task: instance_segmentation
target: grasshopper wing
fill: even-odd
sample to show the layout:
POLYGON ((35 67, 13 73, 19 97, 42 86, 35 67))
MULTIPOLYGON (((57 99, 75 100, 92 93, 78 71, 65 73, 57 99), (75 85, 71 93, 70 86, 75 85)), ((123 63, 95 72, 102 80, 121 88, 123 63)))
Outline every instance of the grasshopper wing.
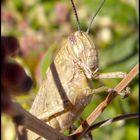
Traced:
POLYGON ((67 48, 68 47, 66 43, 59 51, 54 60, 51 64, 46 73, 46 79, 43 81, 38 93, 33 103, 32 107, 30 111, 33 115, 37 116, 41 119, 47 119, 51 116, 56 114, 57 113, 62 111, 65 110, 66 107, 68 102, 66 101, 69 101, 67 93, 67 86, 63 86, 68 84, 73 77, 74 75, 74 64, 72 60, 69 52, 67 48))

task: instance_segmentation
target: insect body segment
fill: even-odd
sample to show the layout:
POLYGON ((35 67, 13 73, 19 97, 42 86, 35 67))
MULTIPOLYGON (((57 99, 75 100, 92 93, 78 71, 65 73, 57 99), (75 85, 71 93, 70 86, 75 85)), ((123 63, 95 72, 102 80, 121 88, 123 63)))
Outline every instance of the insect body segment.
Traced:
POLYGON ((71 47, 70 46, 71 52, 75 53, 74 54, 76 59, 77 59, 76 61, 79 65, 84 71, 87 77, 91 79, 93 77, 93 73, 97 72, 98 66, 98 54, 95 46, 93 42, 90 38, 88 34, 84 32, 78 31, 73 35, 69 37, 69 41, 70 39, 69 43, 71 47))
POLYGON ((62 47, 56 56, 54 60, 48 69, 46 74, 46 78, 43 82, 37 95, 32 107, 31 112, 31 113, 50 124, 53 127, 60 130, 64 130, 69 128, 72 124, 73 122, 80 114, 84 109, 86 105, 90 102, 92 94, 91 93, 91 89, 88 78, 90 78, 92 74, 93 71, 97 69, 98 63, 97 53, 94 45, 92 41, 91 41, 86 33, 79 31, 73 35, 69 37, 67 43, 63 46, 62 47), (47 86, 49 83, 49 87, 47 86))
MULTIPOLYGON (((62 47, 61 47, 54 60, 51 64, 46 73, 46 77, 44 81, 43 80, 38 93, 37 94, 30 111, 35 116, 44 121, 52 127, 60 131, 63 131, 70 128, 77 117, 79 117, 82 112, 86 106, 86 105, 90 103, 93 94, 91 84, 89 78, 91 78, 93 73, 97 71, 98 61, 96 49, 93 43, 85 32, 77 31, 76 33, 71 35, 62 47)), ((28 134, 29 140, 33 140, 39 137, 39 136, 31 132, 28 134)))

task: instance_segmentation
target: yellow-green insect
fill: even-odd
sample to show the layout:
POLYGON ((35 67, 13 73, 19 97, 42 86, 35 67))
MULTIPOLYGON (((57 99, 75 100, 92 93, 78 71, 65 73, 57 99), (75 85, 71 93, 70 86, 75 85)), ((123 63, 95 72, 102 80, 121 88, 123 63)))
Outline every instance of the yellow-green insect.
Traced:
MULTIPOLYGON (((38 93, 34 101, 30 112, 34 115, 40 119, 44 121, 52 127, 60 131, 63 131, 69 129, 73 123, 80 115, 86 106, 91 101, 94 91, 98 92, 98 90, 93 90, 90 83, 91 79, 102 78, 111 78, 118 77, 122 78, 126 75, 120 72, 116 73, 104 74, 98 74, 98 54, 95 46, 90 36, 88 35, 89 27, 87 32, 80 31, 80 26, 78 31, 68 37, 67 41, 65 43, 60 49, 55 58, 48 69, 46 73, 46 78, 42 83, 38 93)), ((29 134, 29 139, 34 140, 40 136, 29 134)), ((71 0, 75 13, 78 24, 79 22, 75 7, 72 0, 71 0)), ((104 2, 104 0, 99 7, 98 12, 104 2)), ((107 88, 102 88, 103 90, 107 90, 107 88)), ((93 22, 93 17, 92 20, 93 22)))

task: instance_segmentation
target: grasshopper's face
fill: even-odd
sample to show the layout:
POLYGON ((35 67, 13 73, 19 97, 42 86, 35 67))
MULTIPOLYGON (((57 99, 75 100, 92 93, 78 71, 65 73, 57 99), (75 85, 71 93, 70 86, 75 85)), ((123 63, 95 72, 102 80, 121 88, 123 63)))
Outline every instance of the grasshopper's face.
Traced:
POLYGON ((87 71, 86 75, 88 73, 90 74, 88 75, 93 75, 90 77, 90 76, 87 77, 91 78, 97 71, 98 69, 98 58, 97 51, 93 42, 90 37, 86 32, 78 31, 76 32, 72 35, 69 38, 69 43, 71 48, 70 49, 72 50, 73 54, 77 60, 78 61, 80 61, 81 65, 84 69, 84 70, 87 71))

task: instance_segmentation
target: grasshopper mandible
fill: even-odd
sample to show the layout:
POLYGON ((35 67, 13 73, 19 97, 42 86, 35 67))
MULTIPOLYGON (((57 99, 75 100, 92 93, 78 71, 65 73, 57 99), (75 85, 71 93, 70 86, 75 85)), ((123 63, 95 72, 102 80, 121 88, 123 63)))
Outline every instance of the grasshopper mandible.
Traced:
MULTIPOLYGON (((106 90, 104 91, 109 91, 109 89, 105 87, 102 87, 98 89, 92 89, 92 88, 90 83, 92 79, 105 78, 123 78, 126 74, 121 72, 102 74, 98 74, 98 54, 95 46, 92 40, 88 34, 90 27, 88 27, 87 32, 80 31, 80 26, 78 17, 76 9, 73 0, 71 0, 72 5, 74 10, 78 25, 78 30, 74 34, 70 35, 64 45, 61 47, 54 60, 51 64, 46 73, 46 79, 42 83, 38 93, 34 101, 30 112, 34 115, 40 119, 44 121, 52 127, 60 131, 63 131, 70 128, 73 123, 80 115, 84 109, 90 102, 94 93, 100 92, 106 90)), ((99 11, 105 1, 103 0, 98 9, 96 13, 92 18, 90 26, 95 16, 99 11)), ((29 136, 30 140, 37 138, 37 136, 33 137, 29 136)))

